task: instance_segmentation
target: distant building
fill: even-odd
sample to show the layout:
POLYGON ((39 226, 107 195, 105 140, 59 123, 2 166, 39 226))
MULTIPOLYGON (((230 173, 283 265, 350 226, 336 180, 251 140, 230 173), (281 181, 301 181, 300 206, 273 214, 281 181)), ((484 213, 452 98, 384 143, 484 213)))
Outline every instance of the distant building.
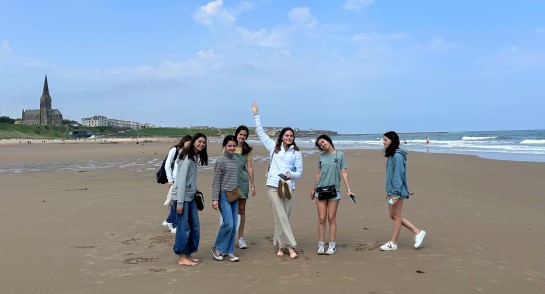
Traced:
POLYGON ((82 126, 92 127, 109 126, 116 128, 128 128, 136 130, 141 128, 142 126, 140 123, 132 121, 120 120, 116 119, 112 119, 102 116, 95 115, 95 116, 82 119, 82 126))
POLYGON ((76 138, 87 138, 93 136, 93 132, 92 131, 84 130, 80 130, 76 131, 70 131, 69 134, 71 137, 76 138))
POLYGON ((82 121, 82 125, 88 127, 92 127, 109 126, 109 121, 111 121, 107 118, 108 117, 95 115, 95 116, 87 118, 83 118, 82 121))
POLYGON ((21 123, 29 125, 52 126, 63 126, 63 117, 61 112, 57 109, 52 109, 52 100, 49 94, 47 76, 45 76, 43 91, 42 95, 40 99, 40 109, 26 110, 23 109, 22 114, 22 118, 21 123))
POLYGON ((145 123, 141 125, 141 128, 156 128, 156 125, 149 123, 145 123))

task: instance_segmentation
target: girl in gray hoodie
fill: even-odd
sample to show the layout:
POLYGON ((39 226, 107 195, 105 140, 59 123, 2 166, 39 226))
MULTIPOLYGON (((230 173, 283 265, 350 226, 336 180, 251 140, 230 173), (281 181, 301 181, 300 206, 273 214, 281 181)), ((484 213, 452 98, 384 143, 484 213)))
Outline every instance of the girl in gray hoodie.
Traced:
POLYGON ((407 219, 401 216, 401 212, 404 200, 409 198, 409 193, 406 176, 406 162, 407 152, 399 148, 400 142, 398 134, 394 130, 384 134, 383 138, 383 142, 385 149, 385 157, 387 157, 386 170, 386 181, 385 185, 390 217, 394 222, 394 227, 391 240, 379 247, 383 251, 390 251, 397 250, 397 242, 402 225, 409 229, 415 234, 414 239, 415 240, 414 247, 415 249, 420 246, 427 232, 416 227, 407 219))

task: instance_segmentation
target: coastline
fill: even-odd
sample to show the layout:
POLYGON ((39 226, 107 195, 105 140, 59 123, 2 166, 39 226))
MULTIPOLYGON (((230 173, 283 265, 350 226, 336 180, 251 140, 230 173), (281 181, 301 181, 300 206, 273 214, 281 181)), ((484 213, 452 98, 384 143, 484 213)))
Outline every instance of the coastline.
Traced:
MULTIPOLYGON (((420 250, 412 249, 412 235, 402 228, 398 251, 381 253, 377 247, 390 238, 391 226, 384 198, 384 158, 380 150, 345 150, 352 187, 358 197, 356 206, 343 198, 339 204, 337 252, 334 256, 316 256, 316 207, 308 195, 316 170, 318 153, 305 151, 303 176, 297 181, 293 226, 298 245, 299 259, 276 258, 270 240, 272 233, 272 217, 265 189, 263 176, 267 167, 267 153, 261 145, 253 144, 255 157, 254 168, 258 195, 248 201, 246 235, 250 248, 236 251, 242 260, 236 263, 214 261, 209 251, 218 229, 218 214, 210 205, 213 164, 199 169, 198 187, 203 191, 207 205, 200 215, 201 225, 200 250, 194 255, 203 261, 194 268, 179 267, 172 251, 172 235, 160 225, 167 212, 163 205, 166 187, 155 183, 154 174, 172 143, 76 144, 36 144, 25 148, 2 146, 1 168, 8 166, 35 166, 41 162, 53 169, 18 173, 1 172, 0 225, 3 235, 1 264, 5 270, 0 282, 8 293, 33 292, 53 293, 178 292, 209 293, 232 287, 242 293, 315 292, 436 293, 481 293, 542 292, 545 288, 545 271, 540 263, 545 257, 545 251, 535 244, 543 243, 545 201, 541 195, 544 189, 545 163, 489 160, 471 156, 412 152, 408 158, 408 177, 410 190, 415 193, 406 203, 403 213, 415 224, 429 232, 420 250), (30 226, 14 225, 13 220, 35 220, 30 226), (81 166, 91 160, 95 166, 81 166)), ((210 143, 207 150, 211 158, 220 154, 220 143, 210 143)))

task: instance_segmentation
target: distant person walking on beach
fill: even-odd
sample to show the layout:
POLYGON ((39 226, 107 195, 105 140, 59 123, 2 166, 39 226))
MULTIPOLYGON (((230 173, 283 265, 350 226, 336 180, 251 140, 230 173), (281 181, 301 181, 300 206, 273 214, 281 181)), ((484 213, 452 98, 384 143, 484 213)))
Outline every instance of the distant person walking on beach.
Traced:
POLYGON ((303 162, 301 153, 295 142, 295 134, 292 128, 287 127, 282 129, 276 141, 269 138, 261 125, 258 107, 257 103, 252 103, 252 109, 255 122, 257 135, 262 143, 269 152, 270 160, 270 164, 266 184, 268 189, 267 193, 272 207, 274 224, 275 230, 273 238, 273 244, 278 246, 277 256, 284 256, 284 249, 288 249, 289 254, 292 259, 298 257, 294 249, 297 245, 292 231, 291 222, 293 211, 293 202, 295 187, 294 180, 301 176, 303 169, 303 162))
POLYGON ((254 173, 252 163, 252 147, 250 147, 246 141, 249 134, 249 130, 246 126, 242 125, 235 130, 235 136, 238 144, 235 153, 234 157, 237 162, 238 168, 238 186, 241 193, 241 197, 238 202, 238 213, 240 217, 239 221, 238 236, 239 236, 238 243, 239 248, 244 249, 248 247, 244 237, 246 202, 249 197, 250 189, 252 196, 255 196, 254 173))
POLYGON ((182 150, 178 160, 176 175, 174 179, 174 186, 172 194, 173 201, 177 201, 176 207, 177 217, 177 222, 175 242, 173 248, 174 253, 179 255, 178 265, 194 266, 200 261, 190 255, 198 250, 200 235, 200 226, 197 208, 194 197, 197 190, 197 164, 203 166, 208 164, 207 146, 207 138, 203 133, 198 133, 193 136, 187 149, 182 150))
POLYGON ((385 149, 385 157, 387 157, 386 170, 386 184, 385 184, 390 217, 394 222, 394 226, 391 240, 379 247, 384 251, 390 251, 397 250, 397 243, 402 224, 404 226, 415 234, 414 239, 414 248, 419 248, 424 239, 426 232, 416 227, 407 219, 401 216, 401 211, 403 206, 404 200, 409 198, 409 193, 406 176, 406 160, 407 154, 404 150, 399 148, 400 142, 398 133, 391 131, 384 134, 383 138, 383 142, 385 149))
MULTIPOLYGON (((167 177, 168 181, 169 193, 172 193, 173 184, 175 175, 173 171, 175 171, 174 167, 178 157, 180 150, 188 148, 192 138, 190 135, 185 135, 179 142, 170 149, 166 159, 165 166, 165 170, 167 177)), ((170 212, 167 218, 163 221, 162 225, 171 231, 171 233, 176 233, 177 218, 176 207, 176 201, 170 201, 169 206, 169 210, 170 212)))
POLYGON ((238 218, 238 198, 228 198, 227 193, 234 193, 240 195, 237 178, 238 176, 238 168, 237 161, 234 157, 237 146, 237 141, 236 137, 232 135, 227 135, 223 141, 223 153, 218 159, 215 164, 212 191, 212 205, 215 210, 219 208, 222 220, 212 251, 214 259, 220 261, 224 260, 224 256, 227 256, 230 261, 235 262, 240 259, 234 253, 235 241, 238 218))
POLYGON ((315 146, 321 150, 321 152, 318 163, 318 170, 315 177, 314 184, 311 194, 311 200, 317 199, 316 202, 318 214, 318 248, 317 253, 320 255, 324 254, 331 255, 336 252, 336 234, 337 230, 336 223, 336 217, 338 205, 341 198, 341 193, 340 182, 342 178, 346 186, 348 195, 352 195, 355 200, 355 195, 351 192, 347 170, 347 164, 344 152, 336 150, 330 137, 326 135, 320 135, 316 140, 315 146), (326 227, 326 219, 329 224, 329 232, 330 240, 327 251, 324 251, 324 243, 326 227))

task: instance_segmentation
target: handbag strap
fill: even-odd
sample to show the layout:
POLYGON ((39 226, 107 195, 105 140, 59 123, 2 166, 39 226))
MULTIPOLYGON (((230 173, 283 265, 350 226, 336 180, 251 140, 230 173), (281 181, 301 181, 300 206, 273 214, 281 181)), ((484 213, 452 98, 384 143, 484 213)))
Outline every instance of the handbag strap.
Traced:
POLYGON ((335 185, 336 187, 337 178, 338 174, 337 176, 338 172, 340 172, 340 169, 337 169, 338 158, 337 155, 337 150, 335 150, 335 161, 334 159, 335 167, 335 185))

